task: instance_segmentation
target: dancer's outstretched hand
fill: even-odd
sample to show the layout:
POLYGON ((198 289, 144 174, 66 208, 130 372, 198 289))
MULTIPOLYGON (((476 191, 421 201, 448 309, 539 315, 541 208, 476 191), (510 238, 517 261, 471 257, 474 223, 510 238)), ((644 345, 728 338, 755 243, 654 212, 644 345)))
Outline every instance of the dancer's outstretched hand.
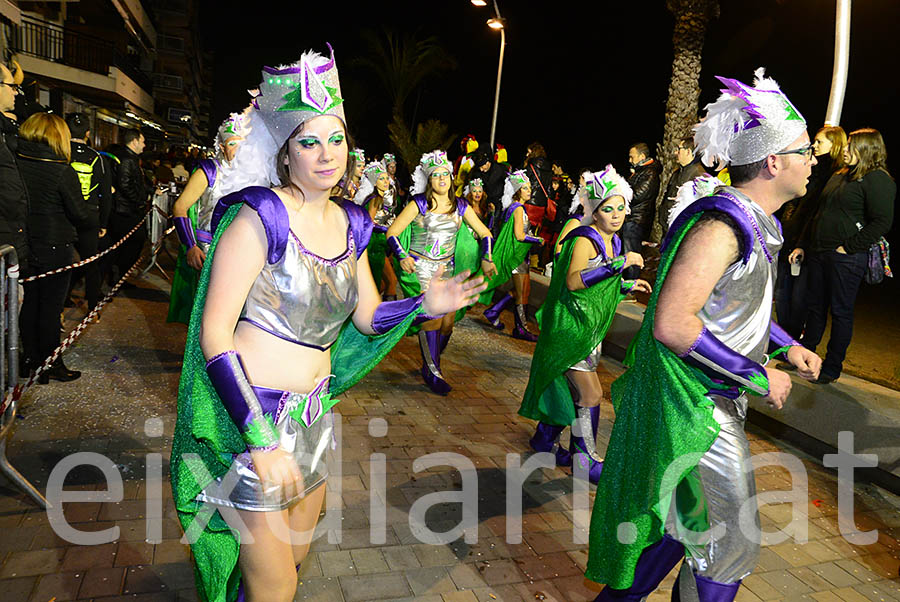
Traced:
POLYGON ((426 314, 433 316, 444 315, 475 303, 479 294, 486 289, 487 284, 481 276, 469 278, 471 272, 467 270, 450 279, 442 279, 444 269, 442 265, 430 281, 428 289, 423 300, 423 308, 426 314))

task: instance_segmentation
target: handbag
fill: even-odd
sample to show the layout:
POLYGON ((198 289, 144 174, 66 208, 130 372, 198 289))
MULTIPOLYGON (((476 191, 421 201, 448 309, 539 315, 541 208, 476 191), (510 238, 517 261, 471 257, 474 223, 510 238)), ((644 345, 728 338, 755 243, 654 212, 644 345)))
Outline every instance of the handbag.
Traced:
MULTIPOLYGON (((865 281, 869 284, 878 284, 882 282, 885 277, 893 277, 892 271, 889 264, 890 258, 890 246, 887 240, 882 236, 874 243, 869 248, 867 252, 867 260, 865 276, 865 281)), ((858 230, 862 230, 862 225, 857 223, 858 230)))
POLYGON ((546 216, 551 222, 555 219, 557 206, 555 201, 550 196, 547 192, 541 181, 533 164, 528 164, 546 198, 547 202, 546 211, 546 216))

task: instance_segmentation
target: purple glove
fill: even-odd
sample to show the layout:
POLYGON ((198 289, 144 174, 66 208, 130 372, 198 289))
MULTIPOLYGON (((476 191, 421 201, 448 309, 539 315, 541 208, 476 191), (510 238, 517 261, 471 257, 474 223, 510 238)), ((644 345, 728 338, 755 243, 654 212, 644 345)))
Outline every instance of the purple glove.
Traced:
MULTIPOLYGON (((800 344, 779 325, 774 320, 770 322, 770 337, 769 352, 771 352, 784 347, 799 346, 800 344)), ((786 357, 786 351, 784 353, 786 357)))
POLYGON ((263 408, 246 376, 238 353, 233 349, 212 357, 206 364, 206 371, 224 407, 241 433, 243 439, 251 451, 270 450, 278 447, 279 437, 275 428, 274 419, 276 408, 263 408))
POLYGON ((539 244, 543 243, 543 239, 542 238, 526 234, 523 241, 524 243, 535 244, 539 244))
POLYGON ((763 366, 736 352, 724 344, 704 327, 696 340, 686 353, 679 355, 686 362, 699 369, 716 382, 724 383, 738 388, 747 390, 757 395, 766 396, 769 392, 769 385, 767 376, 763 366))
MULTIPOLYGON (((383 301, 377 307, 373 315, 371 327, 378 334, 383 334, 389 331, 396 326, 404 321, 409 314, 421 307, 424 299, 424 293, 414 297, 390 301, 383 301)), ((441 317, 442 316, 430 316, 424 313, 416 316, 413 322, 413 326, 421 323, 441 317)))
POLYGON ((403 247, 399 240, 396 236, 389 236, 387 239, 387 244, 392 253, 400 260, 404 259, 411 256, 407 252, 403 247))
POLYGON ((373 224, 373 231, 376 232, 383 233, 383 234, 387 232, 387 226, 385 226, 377 224, 373 224))
POLYGON ((174 217, 173 221, 177 235, 181 243, 189 250, 197 245, 192 225, 190 219, 187 217, 174 217))
POLYGON ((610 264, 601 265, 594 268, 585 269, 580 271, 580 276, 585 287, 588 288, 608 278, 622 273, 624 269, 625 260, 624 256, 614 257, 610 264))
POLYGON ((488 235, 480 240, 480 247, 482 254, 482 259, 488 261, 492 262, 492 252, 494 244, 494 240, 492 236, 488 235))

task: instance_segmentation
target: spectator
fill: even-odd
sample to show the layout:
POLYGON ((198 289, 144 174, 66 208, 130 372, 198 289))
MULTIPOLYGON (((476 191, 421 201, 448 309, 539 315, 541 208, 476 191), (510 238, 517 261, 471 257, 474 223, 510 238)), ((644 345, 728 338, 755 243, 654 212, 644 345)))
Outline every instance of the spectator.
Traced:
MULTIPOLYGON (((92 219, 97 222, 97 228, 81 229, 75 247, 82 259, 93 256, 98 252, 100 239, 105 237, 112 205, 111 183, 112 179, 111 167, 105 163, 106 159, 86 144, 90 134, 90 124, 87 116, 82 113, 70 113, 65 120, 71 134, 71 164, 79 179, 81 193, 92 214, 92 219)), ((100 299, 100 288, 101 274, 98 260, 81 267, 73 276, 72 281, 83 275, 85 281, 85 295, 89 311, 95 308, 100 299)))
POLYGON ((892 224, 897 185, 886 168, 886 150, 882 136, 877 130, 867 128, 851 132, 844 156, 845 167, 831 177, 823 190, 819 207, 808 240, 791 253, 790 261, 803 260, 804 249, 809 249, 808 271, 808 295, 809 313, 802 343, 807 349, 815 350, 822 338, 826 325, 826 313, 830 307, 832 320, 830 340, 817 384, 828 384, 840 376, 844 358, 852 337, 854 303, 865 273, 868 248, 888 232, 892 224))
POLYGON ((658 219, 664 238, 668 229, 669 221, 669 213, 674 204, 678 189, 685 183, 706 173, 700 161, 700 157, 695 157, 693 135, 682 138, 675 149, 675 158, 679 166, 669 180, 664 198, 660 204, 658 212, 658 219))
POLYGON ((838 126, 822 127, 814 137, 813 148, 817 163, 813 166, 804 195, 785 204, 776 214, 782 225, 784 244, 780 253, 774 295, 778 323, 794 338, 799 339, 803 331, 808 310, 805 293, 809 270, 802 269, 796 276, 791 273, 790 251, 797 247, 804 231, 809 227, 818 208, 820 197, 826 183, 835 172, 843 167, 843 152, 847 144, 847 137, 843 129, 838 126))
POLYGON ((174 167, 171 169, 176 182, 183 184, 186 183, 190 175, 185 166, 185 161, 183 156, 177 155, 174 161, 174 167))
POLYGON ((0 245, 11 244, 16 250, 21 272, 27 271, 29 253, 26 227, 28 203, 27 190, 20 173, 15 157, 18 145, 17 126, 13 112, 16 97, 20 90, 11 72, 4 63, 0 63, 0 129, 0 245))
MULTIPOLYGON (((109 220, 107 240, 109 245, 118 241, 143 220, 149 206, 148 200, 150 191, 140 165, 140 156, 145 146, 145 138, 139 130, 126 130, 123 135, 122 144, 111 147, 110 152, 118 161, 116 173, 114 180, 113 209, 109 220)), ((109 265, 117 268, 116 272, 110 271, 114 279, 121 277, 138 259, 147 235, 146 228, 139 228, 118 249, 109 254, 109 265)))
POLYGON ((551 165, 544 148, 540 142, 534 142, 527 147, 525 160, 523 168, 528 175, 532 192, 532 196, 524 205, 531 227, 531 231, 544 240, 544 248, 548 248, 551 235, 549 226, 555 217, 556 210, 555 205, 548 204, 548 191, 552 177, 551 165))
MULTIPOLYGON (((476 178, 482 178, 484 192, 487 198, 487 202, 495 207, 498 213, 501 209, 501 204, 507 172, 506 168, 499 163, 492 161, 490 153, 487 149, 479 149, 472 156, 474 167, 469 173, 469 181, 476 178)), ((499 217, 495 214, 494 224, 499 224, 499 217)))
MULTIPOLYGON (((27 225, 31 255, 29 275, 39 274, 70 264, 74 258, 73 243, 86 232, 98 228, 98 217, 84 199, 77 174, 69 164, 71 157, 71 134, 63 119, 51 113, 35 113, 24 122, 19 133, 18 159, 21 175, 29 194, 27 225)), ((27 371, 35 368, 55 350, 60 340, 59 319, 68 290, 71 271, 66 271, 24 284, 25 295, 20 318, 20 327, 23 345, 23 368, 27 371)), ((69 381, 79 378, 81 372, 69 370, 60 357, 39 378, 39 383, 46 384, 51 379, 69 381)))
POLYGON ((158 156, 154 161, 154 181, 158 184, 168 184, 174 181, 175 177, 171 166, 171 162, 167 158, 158 156))
MULTIPOLYGON (((648 238, 655 211, 655 205, 660 186, 660 175, 659 163, 650 156, 649 146, 642 141, 629 147, 628 154, 629 163, 633 171, 628 182, 633 191, 633 198, 631 202, 631 211, 620 231, 620 235, 624 245, 623 251, 642 252, 642 243, 648 238)), ((623 273, 623 278, 627 280, 637 279, 640 275, 640 269, 637 265, 627 268, 623 273)))

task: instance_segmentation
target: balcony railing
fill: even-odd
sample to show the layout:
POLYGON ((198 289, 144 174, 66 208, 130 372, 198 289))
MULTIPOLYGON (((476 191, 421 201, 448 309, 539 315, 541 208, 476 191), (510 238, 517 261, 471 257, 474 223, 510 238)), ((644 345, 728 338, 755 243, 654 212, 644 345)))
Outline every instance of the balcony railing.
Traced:
POLYGON ((126 54, 121 52, 115 45, 106 40, 78 32, 51 23, 23 19, 21 25, 4 24, 9 45, 12 51, 73 67, 105 75, 109 75, 109 68, 114 65, 148 93, 152 93, 153 86, 151 78, 139 69, 126 54))

